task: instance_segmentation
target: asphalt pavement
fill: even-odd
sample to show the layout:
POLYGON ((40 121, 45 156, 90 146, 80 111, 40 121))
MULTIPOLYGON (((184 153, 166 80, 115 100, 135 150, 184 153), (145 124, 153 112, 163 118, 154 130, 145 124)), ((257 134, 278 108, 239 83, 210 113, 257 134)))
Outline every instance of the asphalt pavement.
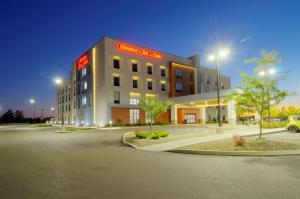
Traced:
MULTIPOLYGON (((260 199, 298 199, 300 194, 300 156, 264 157, 252 157, 208 156, 142 151, 123 146, 120 141, 124 129, 114 130, 109 129, 86 132, 64 133, 56 133, 54 128, 34 128, 22 126, 0 126, 0 199, 46 199, 51 198, 58 199, 63 198, 80 199, 84 198, 91 199, 101 198, 108 199, 112 198, 133 199, 165 199, 169 198, 180 199, 188 199, 199 198, 208 199, 213 198, 218 199, 222 198, 235 199, 251 198, 260 199)), ((160 127, 165 128, 193 128, 191 127, 160 127)))

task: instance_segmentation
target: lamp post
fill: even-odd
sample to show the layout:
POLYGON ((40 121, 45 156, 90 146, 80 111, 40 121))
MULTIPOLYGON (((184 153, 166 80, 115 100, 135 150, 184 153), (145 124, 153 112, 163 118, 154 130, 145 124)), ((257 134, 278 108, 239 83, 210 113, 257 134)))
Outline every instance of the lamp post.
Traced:
POLYGON ((270 122, 271 117, 270 112, 270 105, 274 103, 274 101, 272 100, 270 100, 269 91, 269 80, 270 76, 275 74, 276 72, 277 71, 273 68, 269 68, 271 69, 264 71, 266 70, 263 70, 258 73, 260 75, 258 76, 265 77, 266 79, 266 88, 267 86, 266 91, 267 96, 268 110, 268 121, 270 122))
POLYGON ((220 98, 220 59, 226 58, 230 52, 229 49, 220 49, 216 54, 212 54, 208 56, 209 61, 214 61, 216 62, 217 78, 217 97, 218 105, 217 110, 218 108, 218 114, 217 119, 218 117, 218 124, 220 128, 222 126, 221 119, 221 115, 220 98))
POLYGON ((35 100, 34 99, 30 99, 29 101, 32 105, 33 103, 33 123, 35 120, 35 100))
MULTIPOLYGON (((61 91, 63 91, 63 81, 61 78, 57 78, 55 79, 55 83, 57 86, 61 86, 61 91)), ((61 124, 62 128, 64 124, 63 111, 63 104, 61 100, 61 124)), ((58 102, 60 100, 58 96, 58 102)), ((63 92, 61 93, 63 96, 63 92)))

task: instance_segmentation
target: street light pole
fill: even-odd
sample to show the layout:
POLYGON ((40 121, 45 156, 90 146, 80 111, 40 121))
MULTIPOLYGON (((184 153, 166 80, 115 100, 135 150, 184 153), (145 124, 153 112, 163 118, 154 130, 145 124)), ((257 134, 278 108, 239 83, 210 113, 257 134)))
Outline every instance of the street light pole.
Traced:
MULTIPOLYGON (((60 101, 60 97, 61 97, 62 101, 61 99, 61 125, 63 128, 64 124, 63 109, 64 108, 63 105, 63 97, 64 99, 63 91, 64 87, 63 80, 60 78, 56 78, 55 81, 55 85, 56 83, 57 87, 61 85, 61 95, 59 98, 58 96, 58 101, 60 101)), ((59 88, 58 90, 58 95, 59 97, 59 88)))
POLYGON ((33 103, 33 123, 35 120, 35 100, 34 99, 30 99, 29 101, 32 105, 33 103))
POLYGON ((219 60, 219 56, 216 57, 217 67, 217 93, 218 109, 218 124, 220 128, 222 126, 221 119, 221 114, 220 99, 220 69, 219 60))

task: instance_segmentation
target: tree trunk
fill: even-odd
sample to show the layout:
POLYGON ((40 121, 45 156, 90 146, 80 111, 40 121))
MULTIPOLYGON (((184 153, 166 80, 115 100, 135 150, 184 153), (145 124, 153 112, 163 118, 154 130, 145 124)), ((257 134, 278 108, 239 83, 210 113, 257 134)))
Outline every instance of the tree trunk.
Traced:
POLYGON ((262 137, 262 124, 263 118, 261 113, 260 115, 260 128, 259 139, 263 138, 262 137))

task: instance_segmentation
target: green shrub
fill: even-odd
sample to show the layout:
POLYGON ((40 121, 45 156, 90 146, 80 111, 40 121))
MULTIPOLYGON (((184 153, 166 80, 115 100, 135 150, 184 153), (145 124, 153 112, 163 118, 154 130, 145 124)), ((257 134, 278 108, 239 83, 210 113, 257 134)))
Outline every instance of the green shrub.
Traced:
POLYGON ((266 122, 262 124, 262 128, 281 128, 286 126, 286 122, 266 122))
POLYGON ((167 132, 158 132, 159 136, 162 137, 166 137, 170 134, 167 132))
POLYGON ((159 133, 152 133, 151 135, 151 139, 159 139, 160 137, 159 133))
POLYGON ((150 133, 148 132, 135 132, 135 136, 140 139, 145 139, 149 137, 150 135, 150 133))

